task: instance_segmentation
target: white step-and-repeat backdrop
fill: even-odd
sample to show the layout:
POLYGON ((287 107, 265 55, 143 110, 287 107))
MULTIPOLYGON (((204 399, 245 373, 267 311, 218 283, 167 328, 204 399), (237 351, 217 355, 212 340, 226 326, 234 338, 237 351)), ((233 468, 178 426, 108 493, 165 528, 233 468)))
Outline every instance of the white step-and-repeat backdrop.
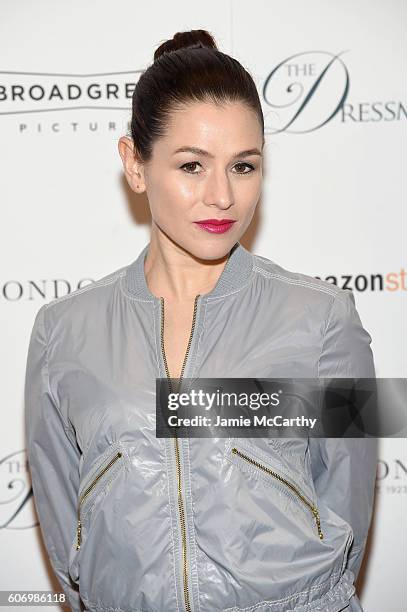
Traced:
MULTIPOLYGON (((151 61, 155 47, 178 31, 201 28, 210 30, 222 50, 238 58, 256 79, 266 119, 266 167, 262 198, 243 245, 289 269, 317 276, 353 290, 362 322, 372 336, 377 377, 407 377, 406 252, 407 3, 403 0, 330 0, 290 0, 233 0, 196 2, 72 1, 19 2, 3 0, 0 5, 1 290, 0 295, 1 336, 0 523, 0 590, 60 589, 47 563, 34 510, 24 445, 23 414, 23 387, 28 339, 36 313, 42 304, 86 284, 134 260, 149 238, 148 201, 129 192, 116 145, 119 137, 127 132, 131 111, 131 93, 140 74, 151 61)), ((381 438, 375 511, 365 561, 357 589, 367 612, 406 611, 407 487, 407 443, 401 438, 381 438)))

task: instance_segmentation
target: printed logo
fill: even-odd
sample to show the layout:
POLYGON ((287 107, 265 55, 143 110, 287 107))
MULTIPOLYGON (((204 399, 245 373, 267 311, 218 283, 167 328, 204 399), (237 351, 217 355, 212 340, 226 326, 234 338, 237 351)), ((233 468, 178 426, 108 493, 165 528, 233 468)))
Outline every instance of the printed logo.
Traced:
POLYGON ((323 277, 319 276, 315 276, 315 278, 321 279, 336 285, 343 289, 348 289, 359 292, 381 292, 386 291, 390 292, 401 291, 407 291, 406 270, 401 267, 399 272, 376 273, 366 274, 343 274, 339 276, 331 275, 323 277))
POLYGON ((0 528, 6 529, 14 529, 19 530, 34 527, 38 525, 33 513, 33 504, 29 503, 33 495, 32 488, 30 483, 28 463, 25 450, 20 450, 0 458, 0 528))
POLYGON ((407 461, 399 458, 394 458, 388 461, 381 459, 378 461, 378 465, 376 481, 376 488, 380 493, 395 494, 400 494, 407 493, 407 461))
POLYGON ((8 280, 2 284, 1 291, 1 298, 6 301, 16 302, 21 300, 50 299, 55 299, 67 295, 76 290, 84 287, 95 281, 85 278, 77 281, 76 285, 72 285, 67 279, 47 279, 22 281, 16 280, 8 280))
POLYGON ((265 106, 265 134, 276 134, 282 132, 300 134, 314 131, 334 120, 344 123, 356 123, 405 120, 407 116, 405 105, 395 100, 381 101, 360 101, 348 99, 351 81, 349 69, 341 56, 350 50, 344 50, 337 54, 326 51, 307 51, 294 54, 279 62, 266 77, 262 90, 262 96, 265 106))
POLYGON ((137 79, 141 71, 129 71, 106 73, 84 74, 71 74, 57 73, 0 71, 0 115, 9 115, 27 113, 38 113, 48 111, 62 111, 84 109, 127 110, 131 107, 131 100, 137 79))

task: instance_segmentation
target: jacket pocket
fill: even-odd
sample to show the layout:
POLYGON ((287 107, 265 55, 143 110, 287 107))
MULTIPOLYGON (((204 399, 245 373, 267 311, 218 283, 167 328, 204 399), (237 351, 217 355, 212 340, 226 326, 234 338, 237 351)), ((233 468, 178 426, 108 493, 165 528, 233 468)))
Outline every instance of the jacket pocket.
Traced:
POLYGON ((127 456, 126 452, 120 443, 114 443, 109 446, 108 450, 99 457, 95 462, 80 487, 78 495, 77 508, 77 517, 75 541, 72 543, 69 561, 69 572, 73 580, 77 582, 79 575, 79 557, 81 546, 83 541, 85 518, 91 515, 94 507, 100 497, 106 494, 111 484, 124 467, 127 461, 127 456))
POLYGON ((115 449, 110 448, 106 458, 104 455, 99 461, 97 467, 93 469, 90 475, 80 490, 79 495, 77 509, 77 529, 76 533, 77 537, 76 550, 80 550, 81 542, 82 521, 91 508, 93 504, 91 503, 102 490, 106 490, 120 469, 120 465, 124 463, 124 452, 120 445, 114 445, 115 449))
POLYGON ((226 457, 241 469, 247 465, 254 475, 259 476, 268 484, 275 484, 291 498, 296 503, 311 516, 316 528, 316 535, 322 540, 324 536, 322 531, 320 515, 315 501, 309 495, 305 494, 302 488, 291 475, 287 475, 282 469, 278 469, 265 459, 259 459, 255 451, 246 441, 243 443, 238 439, 231 439, 226 446, 226 457))

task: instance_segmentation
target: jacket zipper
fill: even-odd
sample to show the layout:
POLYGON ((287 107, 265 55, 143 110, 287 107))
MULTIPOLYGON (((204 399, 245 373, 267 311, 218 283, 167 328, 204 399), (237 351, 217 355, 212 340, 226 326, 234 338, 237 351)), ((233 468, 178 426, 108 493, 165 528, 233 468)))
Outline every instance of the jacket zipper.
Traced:
POLYGON ((79 499, 78 508, 77 533, 77 539, 76 550, 79 550, 81 545, 81 529, 82 529, 80 512, 81 514, 81 507, 85 499, 88 495, 93 489, 99 480, 113 465, 118 459, 122 457, 122 452, 118 451, 116 454, 102 470, 98 472, 97 476, 93 479, 89 486, 84 490, 79 499))
POLYGON ((321 528, 319 511, 315 505, 311 502, 299 491, 297 487, 276 472, 256 461, 244 453, 240 451, 234 446, 231 451, 244 459, 278 480, 289 488, 313 514, 317 527, 319 538, 323 540, 323 534, 321 528))
MULTIPOLYGON (((174 430, 174 439, 178 489, 178 503, 180 518, 182 539, 183 561, 183 587, 186 612, 191 612, 188 584, 187 557, 187 546, 184 507, 182 493, 181 473, 179 449, 178 439, 176 430, 174 430)), ((164 298, 161 296, 161 349, 167 377, 170 389, 172 393, 172 384, 165 353, 164 340, 164 298)), ((193 317, 191 329, 187 347, 183 362, 179 382, 182 379, 186 362, 190 348, 194 330, 199 294, 195 296, 193 313, 193 317)))

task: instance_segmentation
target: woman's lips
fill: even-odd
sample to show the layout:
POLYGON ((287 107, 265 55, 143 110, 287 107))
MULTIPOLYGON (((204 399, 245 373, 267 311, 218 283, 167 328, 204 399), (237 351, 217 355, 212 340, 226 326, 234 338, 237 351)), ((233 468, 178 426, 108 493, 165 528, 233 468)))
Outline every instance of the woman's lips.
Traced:
POLYGON ((223 233, 229 230, 233 225, 235 221, 233 220, 223 220, 209 219, 207 220, 195 222, 198 226, 202 228, 202 229, 211 233, 223 233))

